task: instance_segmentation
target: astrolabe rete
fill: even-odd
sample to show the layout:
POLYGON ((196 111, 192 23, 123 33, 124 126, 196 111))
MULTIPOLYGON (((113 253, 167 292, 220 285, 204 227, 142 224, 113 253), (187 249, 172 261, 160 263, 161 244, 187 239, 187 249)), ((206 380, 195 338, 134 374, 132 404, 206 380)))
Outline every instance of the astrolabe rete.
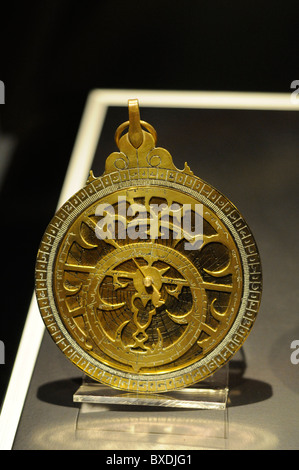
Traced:
POLYGON ((115 140, 119 150, 110 154, 106 161, 104 174, 96 178, 91 171, 87 184, 59 209, 47 227, 38 252, 36 266, 36 293, 41 315, 52 338, 67 358, 92 379, 120 390, 151 393, 164 392, 189 386, 206 378, 228 362, 244 343, 254 323, 260 305, 262 286, 261 264, 255 240, 245 220, 232 203, 217 190, 193 174, 186 163, 183 171, 176 168, 168 151, 156 146, 157 135, 153 126, 140 120, 138 100, 129 100, 129 120, 117 128, 115 140))

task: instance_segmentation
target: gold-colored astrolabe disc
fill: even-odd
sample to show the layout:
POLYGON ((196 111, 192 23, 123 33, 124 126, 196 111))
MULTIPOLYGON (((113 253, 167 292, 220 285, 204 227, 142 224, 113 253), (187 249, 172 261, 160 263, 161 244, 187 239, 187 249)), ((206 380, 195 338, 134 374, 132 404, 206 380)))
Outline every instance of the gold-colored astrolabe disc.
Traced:
POLYGON ((255 321, 261 299, 262 279, 260 259, 254 238, 245 220, 232 203, 217 190, 194 175, 186 163, 184 170, 178 170, 173 164, 171 155, 164 149, 156 147, 156 134, 153 127, 139 119, 139 109, 137 100, 129 100, 129 120, 117 129, 115 140, 120 150, 107 157, 104 175, 96 178, 91 174, 86 185, 73 196, 60 208, 47 227, 38 252, 36 267, 36 293, 41 314, 50 335, 67 358, 87 375, 95 380, 120 390, 150 393, 164 392, 189 386, 208 377, 225 364, 243 345, 255 321))

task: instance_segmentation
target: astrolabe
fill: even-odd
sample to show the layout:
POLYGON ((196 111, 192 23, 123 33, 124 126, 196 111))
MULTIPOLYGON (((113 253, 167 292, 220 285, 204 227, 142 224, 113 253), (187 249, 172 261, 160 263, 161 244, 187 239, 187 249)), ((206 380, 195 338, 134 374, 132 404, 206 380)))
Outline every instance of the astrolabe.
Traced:
POLYGON ((107 157, 103 176, 95 177, 91 171, 86 185, 68 200, 57 212, 47 227, 38 252, 36 266, 36 293, 41 315, 53 340, 69 360, 88 376, 95 380, 120 390, 150 393, 164 392, 189 386, 208 377, 229 361, 244 343, 255 321, 261 300, 262 284, 261 264, 256 243, 247 223, 233 204, 220 192, 193 174, 188 164, 181 170, 176 168, 168 151, 156 146, 157 135, 153 126, 140 120, 138 100, 129 100, 129 120, 116 129, 115 140, 119 150, 112 153, 107 157))

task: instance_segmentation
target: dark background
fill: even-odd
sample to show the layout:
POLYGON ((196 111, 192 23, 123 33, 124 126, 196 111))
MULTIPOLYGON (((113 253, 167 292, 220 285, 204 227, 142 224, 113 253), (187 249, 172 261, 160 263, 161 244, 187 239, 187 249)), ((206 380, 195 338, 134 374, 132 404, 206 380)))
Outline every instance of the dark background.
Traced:
POLYGON ((1 309, 0 338, 6 345, 6 364, 0 366, 0 392, 2 400, 33 291, 35 255, 44 230, 54 212, 88 93, 93 88, 112 88, 175 90, 278 92, 289 93, 291 81, 299 79, 298 62, 298 1, 279 2, 245 1, 124 1, 111 0, 79 2, 60 0, 29 2, 10 2, 5 7, 1 3, 0 58, 0 78, 5 84, 5 104, 0 107, 0 136, 11 136, 16 145, 9 161, 1 188, 1 309))

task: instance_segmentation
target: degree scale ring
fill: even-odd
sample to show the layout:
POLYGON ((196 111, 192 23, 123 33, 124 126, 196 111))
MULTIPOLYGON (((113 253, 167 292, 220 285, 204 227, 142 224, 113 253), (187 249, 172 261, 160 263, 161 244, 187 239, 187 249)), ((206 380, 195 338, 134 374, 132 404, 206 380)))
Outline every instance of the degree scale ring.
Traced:
MULTIPOLYGON (((220 193, 198 178, 189 176, 183 179, 187 186, 174 181, 181 179, 181 172, 176 173, 165 171, 163 180, 152 179, 136 180, 127 180, 125 186, 130 187, 145 184, 175 188, 195 197, 224 222, 234 237, 238 248, 242 265, 243 277, 243 287, 242 302, 233 325, 221 343, 197 363, 182 369, 180 372, 175 371, 165 375, 141 376, 132 372, 124 375, 119 371, 97 361, 78 345, 70 335, 62 322, 53 297, 53 266, 57 250, 62 238, 70 223, 91 204, 98 200, 100 195, 108 193, 107 178, 97 180, 97 187, 91 183, 74 195, 58 212, 49 225, 40 246, 36 269, 36 289, 38 301, 43 319, 54 341, 67 357, 87 375, 96 380, 121 390, 158 393, 178 389, 191 385, 209 376, 228 361, 242 346, 253 326, 259 305, 261 292, 261 269, 258 251, 253 237, 245 221, 232 204, 220 193), (103 188, 99 196, 99 187, 103 188)), ((113 179, 123 180, 124 176, 121 171, 111 175, 113 179)), ((120 188, 115 184, 108 189, 114 192, 120 188)))

